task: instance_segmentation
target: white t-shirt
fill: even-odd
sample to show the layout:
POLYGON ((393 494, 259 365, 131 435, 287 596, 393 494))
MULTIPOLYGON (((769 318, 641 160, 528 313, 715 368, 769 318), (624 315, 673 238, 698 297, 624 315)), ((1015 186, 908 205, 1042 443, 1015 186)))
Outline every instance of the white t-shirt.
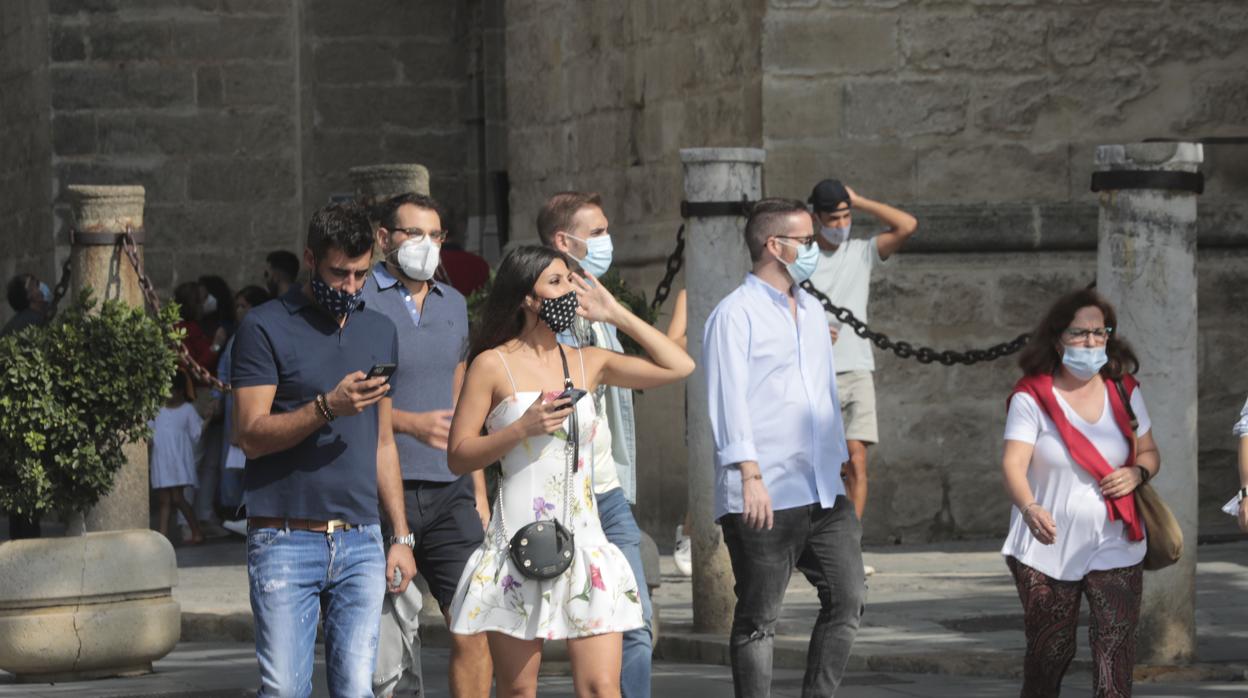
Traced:
MULTIPOLYGON (((886 261, 880 256, 875 236, 868 239, 850 239, 830 252, 821 249, 819 262, 810 280, 814 287, 829 297, 833 304, 849 309, 862 322, 868 322, 867 310, 872 269, 886 261)), ((871 343, 867 339, 860 337, 848 326, 843 326, 834 345, 834 364, 838 373, 857 370, 874 371, 874 362, 871 343)), ((835 317, 828 313, 829 322, 835 322, 835 317)))
MULTIPOLYGON (((1111 521, 1096 479, 1075 462, 1052 421, 1029 394, 1020 393, 1013 396, 1008 410, 1004 438, 1035 445, 1027 475, 1035 499, 1053 518, 1057 528, 1056 542, 1046 546, 1034 538, 1016 506, 1012 509, 1010 529, 1001 552, 1055 579, 1070 581, 1080 580, 1091 571, 1129 567, 1142 561, 1146 552, 1146 541, 1129 541, 1122 520, 1111 521)), ((1057 401, 1072 426, 1086 436, 1112 467, 1121 467, 1129 456, 1129 445, 1114 419, 1109 403, 1108 390, 1116 389, 1107 384, 1102 415, 1095 424, 1082 419, 1055 390, 1057 401)), ((1137 436, 1146 434, 1152 427, 1140 390, 1131 393, 1131 405, 1138 419, 1137 436)))

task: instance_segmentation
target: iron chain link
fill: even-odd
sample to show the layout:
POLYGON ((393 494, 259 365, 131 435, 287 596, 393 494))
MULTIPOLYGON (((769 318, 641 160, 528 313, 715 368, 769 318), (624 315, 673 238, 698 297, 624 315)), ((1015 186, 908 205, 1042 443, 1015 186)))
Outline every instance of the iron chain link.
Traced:
MULTIPOLYGON (((152 312, 159 312, 161 305, 153 284, 144 271, 143 266, 138 254, 138 248, 133 236, 131 227, 127 225, 125 232, 119 236, 119 245, 135 271, 139 287, 146 303, 152 312)), ((207 369, 198 363, 190 354, 184 342, 178 342, 176 347, 182 367, 189 371, 197 382, 211 386, 215 391, 228 392, 231 388, 217 378, 207 369)))
POLYGON ((669 297, 674 279, 682 269, 684 260, 683 255, 685 244, 684 234, 686 226, 682 223, 678 229, 676 236, 676 245, 674 251, 667 257, 665 275, 656 288, 651 305, 652 311, 657 310, 669 297))
POLYGON ((72 260, 72 255, 67 256, 62 265, 60 277, 53 290, 52 298, 48 309, 47 316, 49 319, 55 316, 58 309, 59 303, 66 294, 69 288, 71 282, 72 260))
POLYGON ((939 363, 945 366, 968 365, 995 360, 1016 353, 1024 347, 1029 340, 1030 334, 1023 334, 1012 340, 983 349, 972 349, 961 352, 948 350, 940 351, 924 346, 915 346, 909 342, 892 340, 885 334, 871 330, 863 321, 855 317, 849 309, 833 305, 829 298, 813 286, 809 281, 805 281, 800 286, 816 298, 827 312, 831 314, 844 325, 850 326, 857 335, 867 339, 882 350, 890 351, 900 358, 905 359, 913 358, 923 364, 939 363))

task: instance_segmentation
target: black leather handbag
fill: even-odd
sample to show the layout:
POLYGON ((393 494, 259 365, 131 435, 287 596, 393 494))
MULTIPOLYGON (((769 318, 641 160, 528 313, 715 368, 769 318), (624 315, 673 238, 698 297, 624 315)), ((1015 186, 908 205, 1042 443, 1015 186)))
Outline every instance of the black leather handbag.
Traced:
MULTIPOLYGON (((521 527, 512 537, 509 543, 509 554, 514 567, 527 577, 542 580, 554 579, 569 568, 573 560, 575 545, 574 534, 554 517, 548 520, 536 521, 521 527)), ((569 511, 569 482, 578 468, 579 452, 579 426, 575 407, 570 418, 566 450, 567 464, 563 485, 563 506, 561 513, 569 511)), ((565 388, 574 388, 563 346, 559 346, 565 377, 565 388)), ((502 495, 500 486, 497 506, 500 516, 500 537, 505 537, 506 524, 502 512, 502 495)))

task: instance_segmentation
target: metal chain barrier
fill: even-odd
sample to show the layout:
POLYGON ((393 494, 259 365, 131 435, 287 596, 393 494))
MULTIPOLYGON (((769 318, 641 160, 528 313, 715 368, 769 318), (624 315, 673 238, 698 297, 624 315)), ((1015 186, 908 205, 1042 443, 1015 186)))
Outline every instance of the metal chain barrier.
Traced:
POLYGON ((676 245, 674 250, 667 259, 665 275, 656 288, 651 305, 652 311, 657 311, 670 295, 672 284, 675 278, 682 269, 684 260, 683 255, 685 244, 684 231, 686 226, 682 223, 678 229, 676 236, 676 245))
POLYGON ((49 319, 55 316, 58 309, 59 303, 68 291, 71 281, 72 259, 72 254, 63 261, 60 277, 54 288, 52 298, 48 308, 47 317, 49 319))
POLYGON ((885 334, 871 330, 864 322, 854 316, 850 310, 834 305, 827 296, 814 287, 809 281, 804 281, 800 286, 816 298, 826 311, 838 319, 842 324, 851 327, 858 336, 866 338, 882 350, 890 351, 900 358, 906 359, 913 358, 924 364, 939 363, 945 366, 968 365, 994 360, 1016 353, 1024 347, 1030 338, 1030 334, 1023 334, 1008 342, 997 344, 982 350, 972 349, 961 352, 947 350, 940 351, 924 346, 916 347, 909 342, 892 340, 885 334))
MULTIPOLYGON (((145 274, 131 227, 127 225, 125 232, 118 237, 118 244, 132 266, 136 274, 140 290, 148 307, 154 312, 159 312, 161 305, 150 278, 145 274)), ((223 383, 208 370, 192 358, 184 342, 177 342, 176 348, 181 366, 191 373, 193 378, 199 383, 208 385, 219 392, 230 392, 230 386, 223 383)))

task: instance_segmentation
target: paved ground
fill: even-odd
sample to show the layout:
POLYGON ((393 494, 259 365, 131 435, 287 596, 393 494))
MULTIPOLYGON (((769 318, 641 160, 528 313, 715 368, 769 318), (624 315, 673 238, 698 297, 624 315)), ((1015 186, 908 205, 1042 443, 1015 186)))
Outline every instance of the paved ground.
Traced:
MULTIPOLYGON (((868 549, 865 560, 880 571, 870 579, 868 609, 850 664, 851 674, 839 695, 863 698, 890 696, 1015 696, 1023 641, 1017 596, 993 542, 868 549)), ((158 665, 155 676, 52 686, 13 685, 12 677, 0 672, 0 696, 244 696, 256 683, 242 541, 232 540, 179 550, 180 583, 174 593, 184 608, 183 643, 158 665)), ((1200 666, 1185 673, 1171 673, 1137 685, 1136 695, 1174 697, 1248 695, 1248 602, 1248 541, 1198 547, 1197 612, 1200 666)), ((655 598, 663 620, 655 676, 655 696, 730 696, 725 638, 690 633, 690 582, 675 574, 670 558, 663 558, 664 582, 655 598)), ((777 640, 775 691, 776 696, 798 696, 808 634, 817 605, 813 589, 797 574, 790 585, 777 640)), ((431 697, 444 695, 445 651, 435 647, 445 630, 431 618, 426 651, 431 697)), ((1081 649, 1063 695, 1090 696, 1085 631, 1080 634, 1081 649)), ((572 695, 566 677, 544 678, 541 695, 572 695)))
MULTIPOLYGON (((155 675, 53 685, 14 685, 9 676, 0 672, 0 696, 31 698, 101 698, 173 696, 196 698, 241 698, 254 696, 257 674, 252 645, 242 643, 183 643, 169 656, 157 663, 155 675)), ((836 695, 843 698, 995 698, 1017 695, 1017 683, 1009 680, 897 673, 857 672, 848 677, 836 695)), ((720 666, 661 662, 655 666, 653 694, 658 698, 698 696, 714 697, 731 695, 731 677, 728 668, 720 666)), ((1134 695, 1156 698, 1213 698, 1245 694, 1244 683, 1139 684, 1134 695)), ((428 698, 444 698, 449 695, 445 687, 447 651, 432 647, 424 652, 428 698)), ((787 698, 800 696, 801 671, 780 668, 774 677, 773 696, 787 698)), ((538 690, 540 696, 573 696, 568 676, 543 677, 538 690)), ((1076 674, 1068 677, 1063 695, 1084 698, 1091 696, 1089 676, 1076 674)), ((327 698, 322 664, 318 656, 314 697, 327 698)))

